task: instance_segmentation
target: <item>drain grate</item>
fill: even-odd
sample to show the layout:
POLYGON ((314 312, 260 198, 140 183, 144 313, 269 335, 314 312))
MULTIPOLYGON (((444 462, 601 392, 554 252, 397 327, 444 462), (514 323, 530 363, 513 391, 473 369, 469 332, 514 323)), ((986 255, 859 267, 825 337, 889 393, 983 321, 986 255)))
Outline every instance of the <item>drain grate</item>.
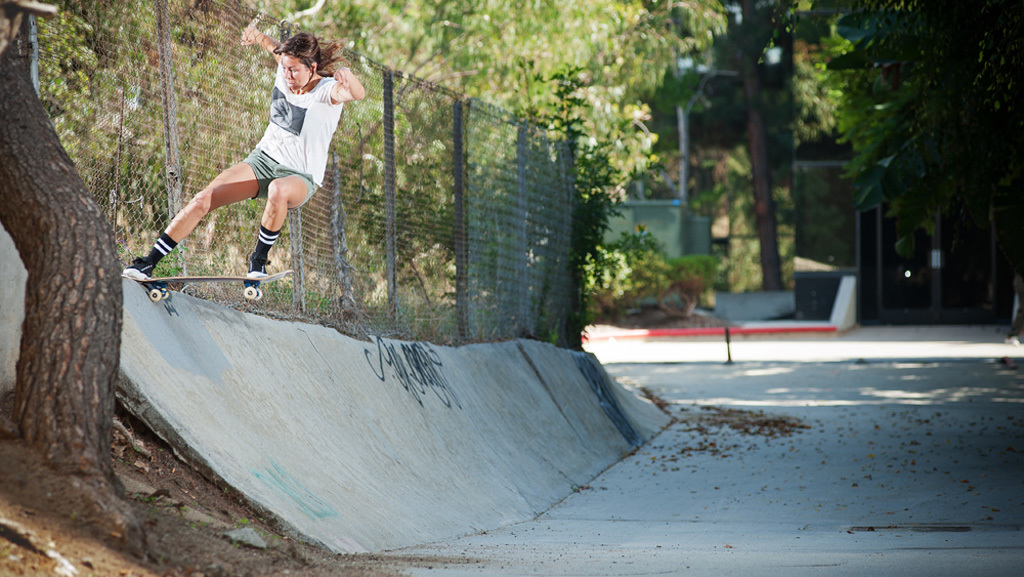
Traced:
POLYGON ((885 526, 854 526, 847 529, 851 532, 899 531, 930 532, 948 532, 953 533, 970 532, 974 529, 970 526, 950 525, 889 525, 885 526))

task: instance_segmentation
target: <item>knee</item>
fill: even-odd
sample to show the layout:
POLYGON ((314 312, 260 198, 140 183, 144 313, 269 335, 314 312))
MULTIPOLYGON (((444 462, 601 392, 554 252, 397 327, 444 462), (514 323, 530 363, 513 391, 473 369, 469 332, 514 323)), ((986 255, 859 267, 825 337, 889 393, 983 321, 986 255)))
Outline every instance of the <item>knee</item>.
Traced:
POLYGON ((185 211, 199 216, 203 216, 210 212, 212 204, 212 194, 213 192, 211 188, 206 188, 195 195, 184 209, 185 211))
POLYGON ((289 203, 289 190, 278 179, 270 183, 268 187, 267 200, 268 204, 287 207, 289 203))
POLYGON ((267 200, 269 205, 286 209, 300 205, 307 193, 304 183, 297 183, 290 180, 292 179, 279 179, 271 182, 268 188, 267 200))

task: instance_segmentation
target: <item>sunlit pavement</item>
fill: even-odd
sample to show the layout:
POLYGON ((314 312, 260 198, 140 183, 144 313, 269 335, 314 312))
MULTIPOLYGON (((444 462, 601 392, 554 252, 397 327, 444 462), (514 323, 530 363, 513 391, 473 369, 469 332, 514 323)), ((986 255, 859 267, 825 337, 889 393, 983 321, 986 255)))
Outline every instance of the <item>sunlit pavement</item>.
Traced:
POLYGON ((897 359, 996 359, 1006 356, 1024 357, 1024 347, 1005 343, 1007 327, 995 326, 884 326, 858 327, 844 333, 820 332, 825 327, 818 323, 766 322, 748 324, 739 328, 766 332, 746 335, 734 333, 727 343, 723 335, 642 338, 629 331, 596 330, 584 347, 604 364, 629 362, 660 363, 689 362, 727 362, 760 361, 823 362, 827 361, 897 359))
POLYGON ((725 347, 722 342, 630 340, 592 350, 616 379, 661 395, 678 421, 654 440, 533 521, 454 541, 397 552, 462 558, 466 562, 411 570, 413 575, 952 575, 1019 576, 1024 565, 1024 369, 1014 369, 1024 348, 1003 343, 1002 327, 878 327, 837 335, 761 337, 731 343, 733 364, 720 357, 700 358, 691 345, 725 347), (699 417, 713 415, 705 406, 727 409, 751 421, 776 416, 809 428, 776 428, 754 435, 699 417))

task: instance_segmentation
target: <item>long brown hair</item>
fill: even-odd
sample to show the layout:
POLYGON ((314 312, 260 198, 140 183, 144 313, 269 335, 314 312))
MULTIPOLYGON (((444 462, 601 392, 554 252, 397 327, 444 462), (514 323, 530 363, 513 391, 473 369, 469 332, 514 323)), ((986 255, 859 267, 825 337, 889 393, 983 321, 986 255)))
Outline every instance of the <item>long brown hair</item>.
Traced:
POLYGON ((343 46, 339 43, 330 43, 322 46, 314 35, 304 32, 300 32, 287 39, 274 50, 274 54, 288 55, 298 59, 308 67, 312 68, 313 63, 317 63, 316 72, 322 76, 329 76, 336 65, 345 66, 347 62, 343 55, 343 46))

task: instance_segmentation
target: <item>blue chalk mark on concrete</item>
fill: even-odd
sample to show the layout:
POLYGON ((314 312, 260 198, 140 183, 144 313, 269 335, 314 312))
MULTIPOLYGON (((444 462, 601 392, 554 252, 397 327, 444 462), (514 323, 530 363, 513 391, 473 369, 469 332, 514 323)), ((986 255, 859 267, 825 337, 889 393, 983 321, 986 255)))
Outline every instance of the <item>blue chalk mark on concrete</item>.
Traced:
POLYGON ((264 471, 250 470, 254 476, 280 495, 291 501, 305 514, 314 520, 338 516, 336 511, 293 477, 282 467, 271 460, 270 465, 264 471))

